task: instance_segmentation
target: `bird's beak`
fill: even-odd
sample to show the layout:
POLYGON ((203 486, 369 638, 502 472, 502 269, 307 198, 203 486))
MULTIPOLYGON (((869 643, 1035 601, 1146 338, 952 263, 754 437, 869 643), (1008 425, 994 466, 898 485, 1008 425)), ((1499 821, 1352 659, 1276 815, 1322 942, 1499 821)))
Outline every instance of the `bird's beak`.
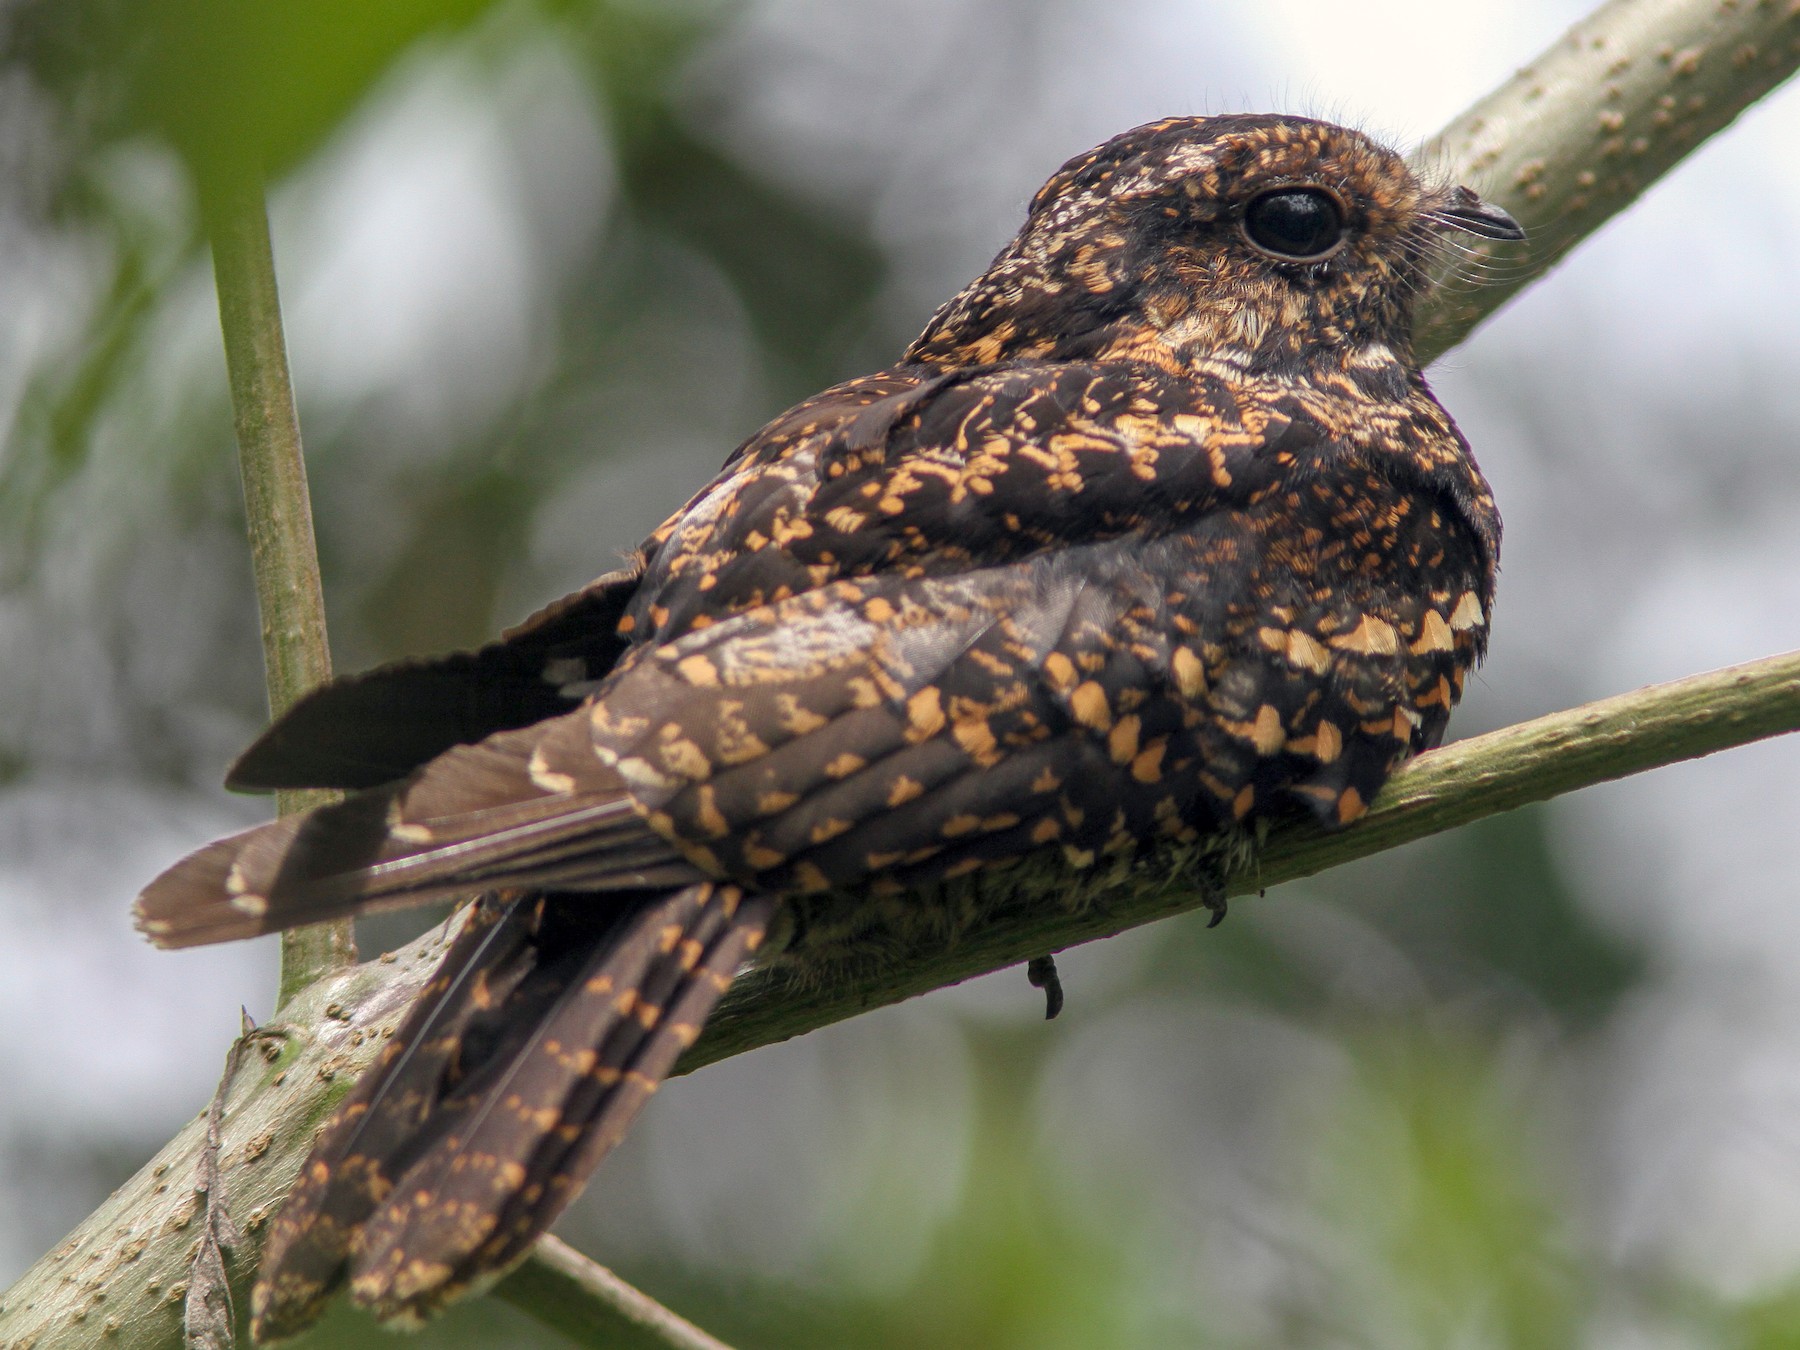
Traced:
POLYGON ((1444 225, 1478 237, 1496 240, 1519 241, 1526 238, 1526 232, 1509 213, 1498 206, 1485 202, 1476 194, 1465 187, 1458 186, 1451 191, 1446 202, 1432 209, 1429 214, 1444 225))

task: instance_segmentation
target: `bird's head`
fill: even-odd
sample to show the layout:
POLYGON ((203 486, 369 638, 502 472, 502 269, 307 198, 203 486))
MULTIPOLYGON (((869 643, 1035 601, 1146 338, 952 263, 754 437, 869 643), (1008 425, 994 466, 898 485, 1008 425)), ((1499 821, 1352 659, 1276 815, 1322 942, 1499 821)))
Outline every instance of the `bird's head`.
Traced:
POLYGON ((1240 116, 1168 119, 1136 128, 1067 163, 1035 195, 1025 225, 984 274, 939 311, 906 356, 913 361, 952 366, 1015 359, 1137 359, 1175 368, 1208 356, 1268 374, 1308 365, 1411 367, 1412 310, 1443 240, 1457 231, 1498 240, 1524 237, 1513 218, 1460 187, 1433 188, 1416 177, 1399 155, 1354 130, 1303 117, 1240 116))

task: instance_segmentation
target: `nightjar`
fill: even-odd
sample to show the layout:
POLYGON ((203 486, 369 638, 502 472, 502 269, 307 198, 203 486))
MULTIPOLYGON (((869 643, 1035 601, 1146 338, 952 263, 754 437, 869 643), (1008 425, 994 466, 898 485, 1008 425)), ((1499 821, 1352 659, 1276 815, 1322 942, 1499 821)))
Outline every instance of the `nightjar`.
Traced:
POLYGON ((1292 116, 1173 118, 1134 129, 1067 163, 1036 194, 1022 228, 982 275, 940 309, 894 366, 812 396, 749 438, 629 562, 480 650, 340 679, 298 703, 237 761, 234 788, 353 788, 345 802, 217 841, 170 868, 139 899, 139 925, 172 948, 478 892, 477 907, 404 1024, 331 1119, 270 1234, 253 1300, 259 1337, 300 1330, 340 1284, 382 1317, 416 1318, 510 1266, 560 1213, 628 1125, 773 923, 826 894, 853 908, 1024 860, 1077 873, 1166 845, 1201 844, 1286 813, 1338 827, 1356 821, 1397 763, 1436 742, 1487 637, 1501 523, 1468 447, 1412 355, 1412 312, 1449 233, 1520 238, 1512 218, 1464 189, 1421 183, 1398 155, 1350 129, 1292 116))

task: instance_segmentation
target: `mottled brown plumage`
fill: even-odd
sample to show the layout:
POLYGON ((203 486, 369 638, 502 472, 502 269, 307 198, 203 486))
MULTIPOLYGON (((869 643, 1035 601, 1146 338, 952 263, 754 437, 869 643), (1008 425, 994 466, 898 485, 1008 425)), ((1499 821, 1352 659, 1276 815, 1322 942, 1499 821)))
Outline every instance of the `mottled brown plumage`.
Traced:
POLYGON ((560 1211, 661 1078, 776 915, 855 934, 919 885, 1028 860, 1077 875, 1158 844, 1204 846, 1295 810, 1333 827, 1354 822, 1401 759, 1436 742, 1487 636, 1500 522, 1466 445, 1412 362, 1410 313, 1443 230, 1516 237, 1516 225, 1463 190, 1422 185, 1395 155, 1354 132, 1302 118, 1173 119, 1131 131, 1067 165, 1039 191, 1023 229, 984 275, 940 311, 896 366, 810 398, 741 445, 718 478, 651 536, 635 561, 479 652, 381 670, 318 691, 267 733, 233 769, 236 787, 360 787, 344 804, 209 845, 149 886, 139 922, 163 946, 215 941, 447 895, 489 892, 405 1026, 331 1121, 270 1239, 255 1297, 259 1335, 299 1330, 339 1283, 383 1316, 416 1317, 507 1266, 560 1211))

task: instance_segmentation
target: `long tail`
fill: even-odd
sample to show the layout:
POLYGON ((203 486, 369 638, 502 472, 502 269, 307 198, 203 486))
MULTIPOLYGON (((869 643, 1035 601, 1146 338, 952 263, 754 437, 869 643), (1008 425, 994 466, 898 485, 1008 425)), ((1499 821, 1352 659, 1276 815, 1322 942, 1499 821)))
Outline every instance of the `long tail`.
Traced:
POLYGON ((527 895, 509 900, 485 898, 380 1058, 328 1120, 296 1187, 272 1228, 252 1300, 257 1339, 291 1336, 311 1324, 335 1288, 348 1281, 354 1299, 382 1318, 413 1322, 506 1270, 556 1218, 671 1069, 768 925, 774 902, 729 886, 699 884, 627 905, 591 896, 527 895))
MULTIPOLYGON (((646 823, 617 777, 592 754, 587 714, 579 711, 530 728, 498 734, 477 745, 455 747, 403 781, 354 793, 339 803, 274 821, 207 845, 171 867, 144 889, 136 905, 139 927, 161 947, 179 947, 244 938, 305 924, 490 890, 630 892, 673 890, 707 877, 646 823)), ((595 902, 615 914, 619 902, 595 902)))

